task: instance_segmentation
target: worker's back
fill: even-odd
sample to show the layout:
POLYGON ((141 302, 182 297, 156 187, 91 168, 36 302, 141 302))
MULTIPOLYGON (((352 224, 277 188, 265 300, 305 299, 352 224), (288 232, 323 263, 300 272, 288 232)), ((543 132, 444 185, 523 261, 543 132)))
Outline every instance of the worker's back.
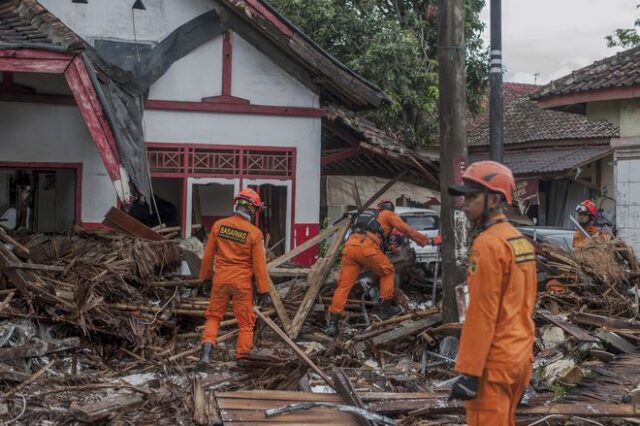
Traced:
POLYGON ((215 270, 214 283, 232 283, 251 286, 253 276, 254 244, 262 244, 262 232, 250 222, 239 215, 235 214, 231 216, 217 221, 212 228, 210 238, 216 238, 215 270))

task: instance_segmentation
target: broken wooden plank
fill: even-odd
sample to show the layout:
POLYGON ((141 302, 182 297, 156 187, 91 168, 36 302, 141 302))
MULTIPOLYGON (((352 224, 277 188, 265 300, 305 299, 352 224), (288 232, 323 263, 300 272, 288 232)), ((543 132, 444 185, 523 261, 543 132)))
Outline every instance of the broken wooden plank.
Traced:
POLYGON ((333 388, 334 386, 330 378, 302 351, 296 343, 288 337, 286 333, 281 330, 270 318, 261 312, 258 308, 254 306, 254 310, 260 319, 268 325, 292 350, 314 371, 330 386, 333 388))
POLYGON ((0 228, 0 242, 8 244, 12 247, 12 251, 19 257, 25 259, 30 256, 30 252, 29 248, 21 244, 14 239, 2 228, 0 228))
POLYGON ((597 332, 596 335, 605 342, 616 349, 622 352, 627 353, 633 353, 637 351, 637 347, 629 342, 627 340, 615 333, 602 329, 597 332))
POLYGON ((575 312, 572 316, 572 320, 578 323, 611 329, 629 329, 640 330, 640 321, 636 321, 631 319, 614 318, 582 312, 575 312))
POLYGON ((65 268, 61 266, 49 265, 45 265, 30 263, 18 262, 8 263, 7 267, 10 268, 26 269, 33 270, 45 271, 56 272, 65 272, 65 268))
POLYGON ((341 227, 336 234, 327 252, 326 256, 322 258, 312 267, 312 271, 307 278, 308 289, 288 330, 288 334, 293 340, 297 337, 320 291, 321 287, 324 283, 332 268, 339 253, 339 249, 350 226, 350 221, 344 221, 341 227))
POLYGON ((103 224, 113 228, 127 235, 139 238, 155 241, 161 241, 165 238, 128 214, 114 207, 112 207, 107 213, 103 222, 103 224))
POLYGON ((593 336, 581 328, 573 324, 572 324, 558 316, 553 314, 547 310, 541 309, 536 311, 536 315, 540 317, 562 329, 576 338, 580 341, 587 342, 599 342, 599 339, 593 336))
POLYGON ((344 222, 349 220, 342 220, 336 224, 322 231, 314 237, 297 246, 293 249, 281 256, 275 259, 268 264, 269 271, 270 270, 279 266, 325 240, 339 230, 340 230, 344 222))
POLYGON ((310 274, 311 268, 274 268, 269 270, 269 275, 274 278, 289 277, 297 277, 306 276, 310 274))
POLYGON ((361 420, 364 420, 364 424, 371 424, 368 422, 375 422, 375 424, 379 424, 387 426, 393 426, 397 423, 392 419, 373 413, 362 408, 349 405, 344 405, 332 403, 318 402, 301 402, 266 410, 264 415, 268 418, 295 413, 321 407, 326 408, 330 408, 339 412, 349 413, 357 416, 359 425, 361 420))
POLYGON ((378 328, 408 320, 416 320, 439 313, 439 308, 432 308, 427 310, 415 311, 405 315, 401 315, 382 321, 374 322, 371 324, 371 328, 378 328))
POLYGON ((38 357, 47 354, 60 352, 78 348, 80 345, 80 339, 77 337, 72 337, 58 340, 53 340, 46 342, 42 340, 36 340, 27 344, 6 348, 0 348, 0 360, 2 361, 20 358, 25 358, 38 357))
POLYGON ((434 325, 442 321, 442 314, 434 314, 434 315, 396 328, 390 331, 381 334, 372 338, 371 341, 373 345, 377 346, 389 343, 404 337, 412 335, 424 329, 434 325))
POLYGON ((207 395, 202 385, 200 377, 193 379, 192 386, 193 412, 193 420, 199 425, 213 426, 222 424, 217 408, 217 405, 215 401, 215 397, 211 394, 207 395))
MULTIPOLYGON (((349 404, 362 409, 366 409, 366 407, 357 394, 344 370, 338 367, 334 367, 332 371, 332 378, 337 393, 349 404)), ((373 426, 374 423, 362 417, 358 417, 358 423, 362 426, 373 426)))
POLYGON ((268 283, 269 287, 269 292, 273 305, 278 316, 285 330, 289 329, 291 325, 291 321, 285 308, 279 293, 275 287, 273 282, 270 276, 267 276, 268 283))
POLYGON ((125 409, 130 409, 141 404, 145 401, 142 395, 135 394, 111 397, 103 399, 97 402, 83 405, 79 405, 77 401, 71 402, 69 409, 71 415, 78 420, 87 423, 91 423, 112 418, 121 411, 125 409))

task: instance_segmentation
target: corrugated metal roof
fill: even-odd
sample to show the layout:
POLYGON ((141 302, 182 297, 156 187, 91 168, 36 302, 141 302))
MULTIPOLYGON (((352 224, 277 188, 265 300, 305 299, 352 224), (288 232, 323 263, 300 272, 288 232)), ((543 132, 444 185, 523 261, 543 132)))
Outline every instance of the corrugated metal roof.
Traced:
MULTIPOLYGON (((607 145, 596 145, 594 146, 573 146, 557 148, 532 149, 520 150, 506 150, 504 153, 504 164, 510 168, 517 175, 552 173, 565 172, 577 168, 604 157, 612 152, 612 148, 607 145)), ((489 152, 469 153, 469 162, 474 162, 489 159, 489 152)))

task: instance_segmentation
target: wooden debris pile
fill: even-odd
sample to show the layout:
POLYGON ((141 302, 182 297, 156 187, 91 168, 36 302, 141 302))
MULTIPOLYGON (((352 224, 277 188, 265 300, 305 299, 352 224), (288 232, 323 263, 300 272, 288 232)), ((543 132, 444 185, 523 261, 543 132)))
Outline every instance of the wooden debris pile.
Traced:
POLYGON ((128 237, 118 234, 98 231, 90 232, 75 228, 64 234, 55 235, 35 234, 15 237, 14 245, 0 245, 0 285, 6 296, 0 315, 4 317, 22 317, 53 322, 61 322, 79 327, 85 336, 95 332, 122 337, 134 343, 153 333, 162 325, 162 321, 156 321, 160 309, 153 301, 167 302, 175 289, 155 287, 153 283, 163 276, 173 274, 180 265, 182 257, 178 243, 170 241, 150 241, 128 237), (130 311, 138 311, 134 319, 130 311))

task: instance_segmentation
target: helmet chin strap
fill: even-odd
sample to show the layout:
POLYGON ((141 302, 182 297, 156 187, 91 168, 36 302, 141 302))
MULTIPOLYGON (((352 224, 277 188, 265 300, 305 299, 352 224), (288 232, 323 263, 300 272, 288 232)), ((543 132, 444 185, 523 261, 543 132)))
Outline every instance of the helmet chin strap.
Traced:
POLYGON ((250 222, 254 222, 253 221, 254 214, 251 214, 246 211, 243 211, 246 209, 238 209, 238 207, 237 205, 234 209, 234 214, 236 214, 242 217, 248 221, 250 222))
POLYGON ((478 224, 482 230, 487 229, 491 224, 491 216, 496 212, 496 208, 490 208, 488 202, 489 190, 485 186, 483 193, 483 212, 478 224))

